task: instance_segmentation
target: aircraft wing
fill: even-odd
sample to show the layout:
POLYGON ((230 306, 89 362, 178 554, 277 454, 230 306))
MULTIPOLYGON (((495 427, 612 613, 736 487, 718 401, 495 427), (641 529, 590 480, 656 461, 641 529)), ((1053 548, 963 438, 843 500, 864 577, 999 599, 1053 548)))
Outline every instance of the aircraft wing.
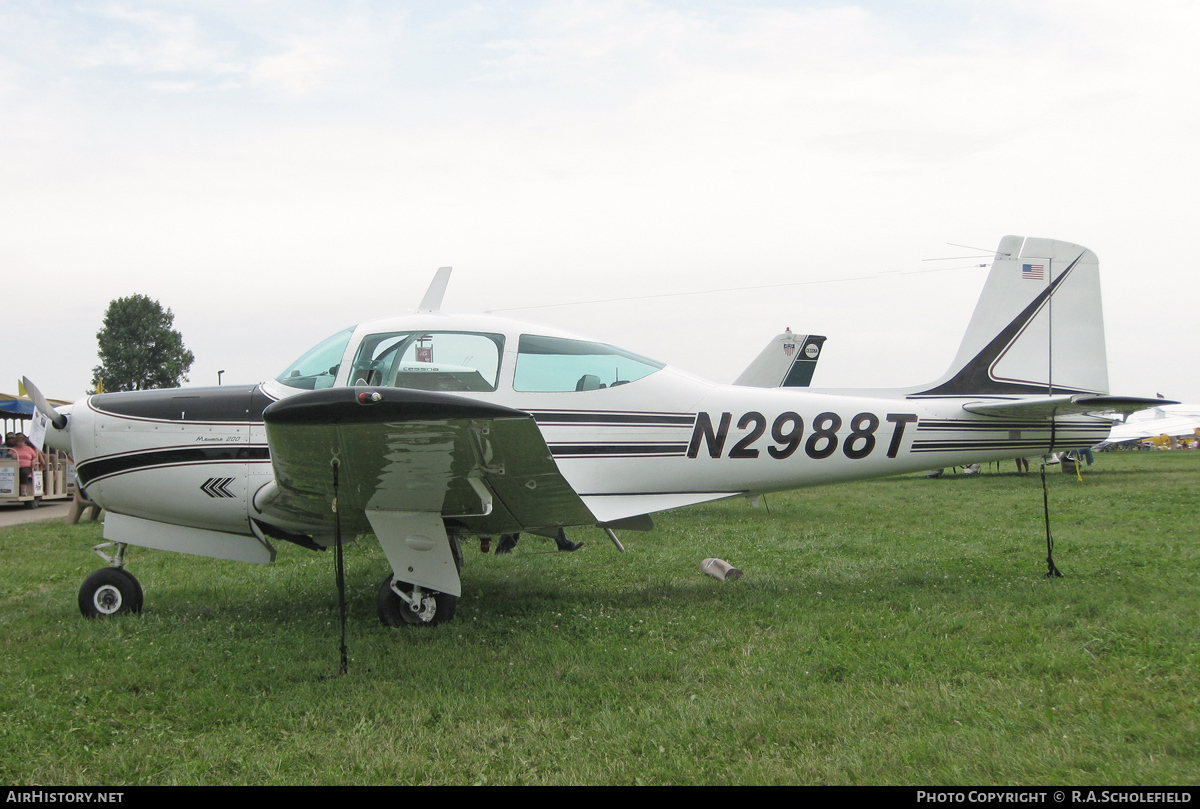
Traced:
POLYGON ((1056 415, 1074 414, 1100 416, 1118 413, 1129 413, 1164 404, 1176 404, 1159 399, 1091 394, 1077 394, 1037 397, 1001 401, 971 402, 963 405, 964 410, 981 415, 1023 419, 1050 418, 1056 415))
POLYGON ((327 389, 294 395, 272 404, 263 413, 275 477, 274 489, 253 503, 267 521, 290 527, 313 525, 306 533, 326 534, 331 530, 335 461, 338 475, 338 511, 347 529, 370 531, 366 512, 430 512, 459 521, 479 533, 501 533, 533 528, 596 523, 595 518, 560 473, 531 414, 461 396, 409 389, 356 387, 327 389))
POLYGON ((1179 416, 1133 422, 1115 425, 1108 440, 1113 443, 1149 438, 1165 435, 1173 437, 1193 436, 1196 430, 1200 428, 1200 420, 1188 417, 1179 416))

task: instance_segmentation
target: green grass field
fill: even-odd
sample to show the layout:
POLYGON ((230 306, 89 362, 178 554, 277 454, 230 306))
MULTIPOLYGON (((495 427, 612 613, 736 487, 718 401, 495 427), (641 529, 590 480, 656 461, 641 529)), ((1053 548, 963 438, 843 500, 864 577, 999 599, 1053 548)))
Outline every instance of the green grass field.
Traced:
POLYGON ((100 528, 43 523, 0 531, 0 783, 100 785, 161 784, 585 783, 1058 784, 1194 784, 1200 781, 1200 545, 1196 538, 1200 452, 1101 454, 1081 482, 1056 470, 1048 473, 1056 561, 1066 578, 1046 580, 1041 486, 1037 474, 989 473, 929 480, 913 476, 769 496, 763 509, 739 499, 657 516, 655 532, 622 534, 629 552, 621 556, 598 530, 572 532, 588 546, 575 554, 553 553, 550 541, 526 536, 512 557, 485 556, 467 546, 463 596, 454 622, 429 629, 386 629, 375 618, 375 595, 388 567, 371 539, 348 548, 350 674, 338 676, 338 626, 333 557, 280 543, 278 563, 265 568, 131 548, 126 559, 147 593, 144 614, 93 623, 78 616, 77 588, 102 562, 90 552, 100 528), (723 583, 700 575, 699 564, 707 556, 722 557, 744 570, 743 580, 723 583))

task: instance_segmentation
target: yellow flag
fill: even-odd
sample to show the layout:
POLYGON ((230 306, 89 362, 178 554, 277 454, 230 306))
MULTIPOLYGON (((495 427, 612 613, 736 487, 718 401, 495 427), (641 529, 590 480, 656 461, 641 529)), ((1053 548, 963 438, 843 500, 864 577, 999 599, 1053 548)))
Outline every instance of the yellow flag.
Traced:
POLYGON ((97 394, 103 394, 103 383, 102 379, 97 380, 96 391, 97 394))
POLYGON ((18 380, 18 386, 19 396, 26 396, 28 395, 26 391, 25 387, 23 383, 23 379, 18 380))

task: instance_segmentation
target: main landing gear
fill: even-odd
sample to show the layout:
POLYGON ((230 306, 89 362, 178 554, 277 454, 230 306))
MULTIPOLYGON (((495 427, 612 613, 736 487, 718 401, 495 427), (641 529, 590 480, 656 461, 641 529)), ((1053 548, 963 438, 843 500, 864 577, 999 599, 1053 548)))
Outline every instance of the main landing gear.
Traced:
MULTIPOLYGON (((377 599, 377 611, 380 621, 386 626, 392 627, 407 626, 430 626, 444 623, 452 619, 456 610, 457 596, 424 588, 397 579, 391 574, 382 583, 377 599)), ((448 538, 456 572, 460 572, 464 562, 459 537, 451 533, 448 538)))
POLYGON ((377 600, 377 610, 380 621, 386 626, 395 627, 409 625, 431 626, 449 621, 453 617, 456 607, 456 597, 449 594, 423 589, 410 583, 395 580, 390 574, 382 583, 377 600))
POLYGON ((143 604, 143 591, 137 579, 122 567, 125 544, 116 543, 116 551, 111 557, 101 550, 115 543, 106 543, 95 547, 97 554, 115 566, 98 569, 86 579, 80 589, 78 599, 79 608, 84 617, 97 618, 141 611, 143 604))

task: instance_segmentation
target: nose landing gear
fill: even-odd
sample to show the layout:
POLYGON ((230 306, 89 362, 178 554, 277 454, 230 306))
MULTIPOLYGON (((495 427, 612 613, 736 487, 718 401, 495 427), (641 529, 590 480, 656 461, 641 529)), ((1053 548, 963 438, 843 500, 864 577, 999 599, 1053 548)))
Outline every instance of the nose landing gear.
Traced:
POLYGON ((100 569, 91 574, 84 582, 80 590, 78 602, 82 614, 88 618, 97 618, 129 613, 139 613, 143 605, 143 591, 137 579, 123 568, 110 567, 100 569))
POLYGON ((78 602, 81 613, 88 618, 97 618, 129 613, 140 613, 143 605, 143 591, 137 579, 123 567, 124 543, 102 543, 94 548, 95 553, 113 566, 97 570, 88 577, 80 588, 78 602), (111 556, 104 551, 109 548, 115 549, 111 556))

